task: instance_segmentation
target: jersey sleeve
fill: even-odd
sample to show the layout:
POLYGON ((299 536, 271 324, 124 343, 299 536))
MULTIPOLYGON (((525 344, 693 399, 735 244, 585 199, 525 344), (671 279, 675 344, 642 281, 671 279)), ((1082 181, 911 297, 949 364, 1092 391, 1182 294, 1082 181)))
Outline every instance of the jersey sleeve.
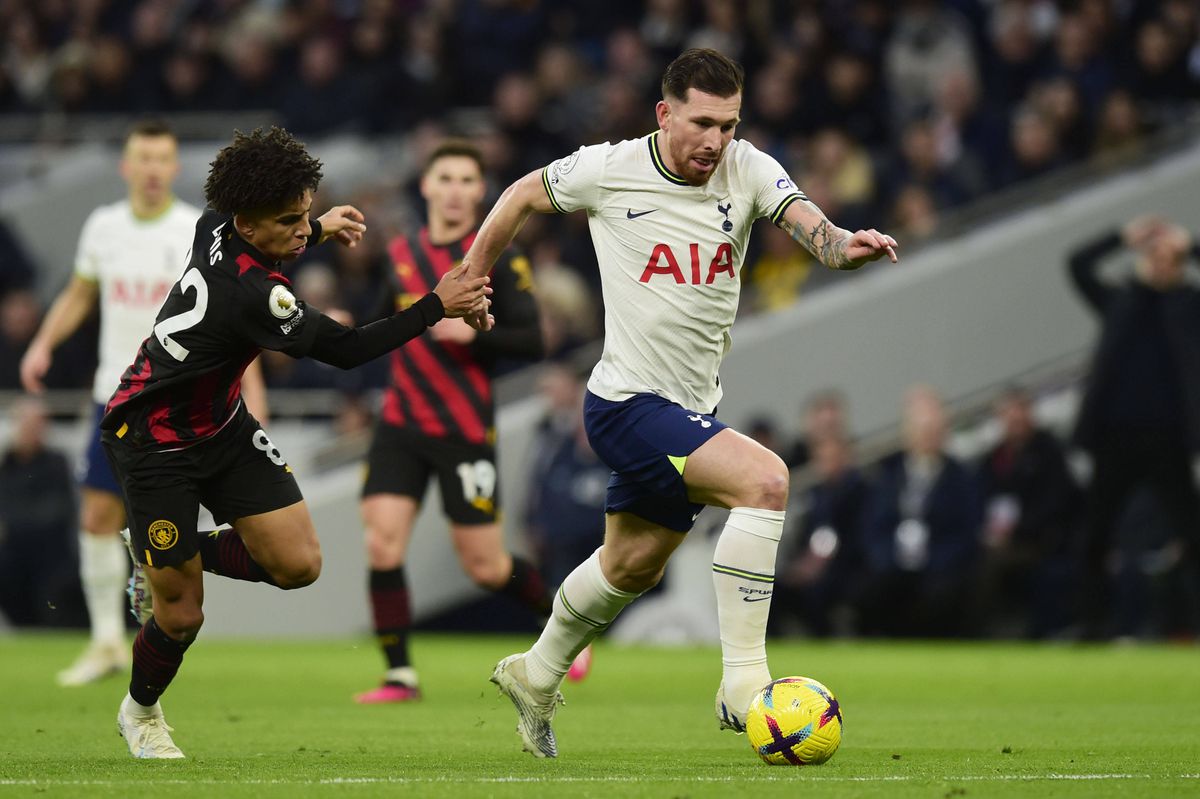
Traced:
POLYGON ((604 174, 609 143, 582 147, 574 153, 553 162, 542 170, 542 182, 553 207, 560 213, 569 213, 577 210, 594 208, 599 204, 600 183, 604 174))
POLYGON ((759 150, 748 142, 743 140, 738 143, 743 164, 743 187, 752 197, 757 218, 766 217, 778 226, 788 207, 797 201, 807 199, 783 167, 775 158, 759 150))
POLYGON ((307 355, 311 349, 319 328, 320 313, 295 296, 287 284, 267 276, 249 282, 236 322, 247 338, 260 348, 281 352, 297 358, 307 355))
POLYGON ((102 234, 102 223, 98 216, 98 212, 94 211, 85 222, 80 235, 75 258, 74 273, 80 277, 93 282, 99 281, 99 255, 97 247, 99 238, 102 234))

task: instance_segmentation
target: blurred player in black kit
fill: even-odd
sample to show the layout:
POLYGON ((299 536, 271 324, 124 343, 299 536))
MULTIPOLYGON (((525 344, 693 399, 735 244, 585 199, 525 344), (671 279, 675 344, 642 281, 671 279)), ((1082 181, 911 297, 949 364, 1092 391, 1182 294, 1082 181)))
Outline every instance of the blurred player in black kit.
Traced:
MULTIPOLYGON (((418 678, 409 658, 410 599, 404 564, 415 520, 431 478, 437 478, 453 544, 465 572, 479 587, 508 594, 543 616, 550 612, 550 599, 537 569, 505 549, 500 523, 491 373, 498 359, 531 360, 541 357, 543 347, 529 259, 509 247, 497 261, 491 274, 495 300, 504 308, 494 328, 480 332, 459 319, 443 319, 408 347, 392 353, 389 384, 370 452, 361 506, 370 567, 369 586, 375 631, 388 667, 381 685, 354 698, 364 704, 403 702, 419 698, 418 678)), ((486 187, 481 153, 468 142, 448 141, 437 147, 426 161, 419 186, 427 207, 428 223, 417 234, 395 238, 388 248, 394 267, 395 297, 387 312, 408 306, 447 274, 454 272, 474 239, 486 187)))
POLYGON ((148 580, 154 615, 133 608, 145 621, 133 645, 132 679, 116 720, 133 756, 140 758, 180 758, 158 703, 202 625, 203 571, 289 589, 311 585, 321 570, 321 553, 313 523, 290 467, 239 397, 242 371, 264 348, 312 358, 342 368, 355 367, 404 344, 446 316, 487 312, 487 279, 461 280, 457 269, 406 310, 363 327, 347 328, 297 298, 281 269, 311 246, 332 238, 354 247, 366 230, 362 213, 350 206, 336 206, 317 219, 309 219, 313 196, 322 177, 321 166, 286 130, 271 128, 240 134, 216 156, 205 184, 206 210, 197 223, 189 266, 169 293, 154 326, 108 404, 102 423, 104 447, 124 492, 135 564, 148 580), (199 502, 234 528, 200 536, 195 529, 199 502))

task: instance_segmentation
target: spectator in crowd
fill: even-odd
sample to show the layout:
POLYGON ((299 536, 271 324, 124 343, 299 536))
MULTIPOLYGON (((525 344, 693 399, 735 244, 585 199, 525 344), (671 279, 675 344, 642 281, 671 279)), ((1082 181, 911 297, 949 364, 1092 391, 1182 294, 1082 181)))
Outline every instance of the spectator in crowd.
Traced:
POLYGON ((988 27, 990 47, 986 56, 985 81, 989 98, 1007 111, 1022 101, 1027 94, 1038 73, 1041 52, 1040 41, 1042 34, 1032 4, 1020 2, 1003 2, 998 5, 991 17, 988 27))
POLYGON ((772 627, 778 632, 786 632, 790 620, 798 620, 809 634, 820 637, 852 631, 851 616, 860 591, 864 564, 860 536, 870 493, 869 485, 855 465, 852 449, 846 439, 836 434, 818 439, 813 448, 813 469, 817 479, 803 496, 801 507, 803 522, 790 556, 779 569, 772 606, 772 627))
POLYGON ((1084 103, 1090 112, 1098 108, 1103 99, 1112 88, 1116 77, 1112 53, 1103 51, 1103 33, 1096 29, 1096 19, 1075 11, 1061 16, 1054 32, 1054 46, 1040 77, 1047 78, 1063 77, 1073 83, 1081 93, 1084 103))
POLYGON ((1069 604, 1068 584, 1071 577, 1069 546, 1077 494, 1061 445, 1052 434, 1036 426, 1030 395, 1016 386, 1005 391, 995 404, 995 414, 1002 431, 1001 441, 984 456, 980 467, 982 499, 984 506, 982 578, 980 582, 980 604, 988 631, 995 635, 1043 638, 1061 631, 1070 620, 1063 611, 1069 604))
POLYGON ((838 389, 824 389, 813 394, 805 400, 802 406, 801 417, 801 435, 784 461, 791 470, 809 465, 813 457, 813 451, 817 443, 826 438, 849 440, 845 397, 838 389))
POLYGON ((782 457, 784 447, 775 424, 768 415, 758 415, 751 418, 745 425, 746 435, 767 449, 782 457))
POLYGON ((1000 183, 1006 186, 1044 175, 1065 163, 1060 154, 1060 143, 1055 129, 1050 119, 1043 113, 1033 106, 1027 106, 1018 110, 1012 119, 1010 131, 1010 155, 1001 176, 1000 183))
POLYGON ((945 412, 939 395, 927 386, 911 388, 905 402, 903 425, 905 449, 882 462, 877 482, 870 496, 863 531, 863 545, 869 576, 862 611, 863 632, 888 635, 947 636, 962 635, 972 631, 969 601, 974 583, 981 515, 975 477, 944 449, 946 430, 945 412))
POLYGON ((689 3, 685 0, 648 0, 645 12, 639 25, 639 33, 652 49, 659 60, 669 59, 684 48, 684 41, 691 27, 688 10, 689 3))
POLYGON ((301 45, 296 80, 288 81, 282 97, 282 110, 286 127, 299 134, 321 135, 343 130, 361 119, 365 99, 371 87, 364 85, 364 80, 345 80, 344 56, 340 45, 328 35, 307 38, 301 45))
POLYGON ((941 220, 933 198, 925 188, 916 184, 908 184, 899 191, 893 203, 890 227, 899 231, 907 246, 912 246, 931 239, 937 231, 941 220))
POLYGON ((1060 76, 1037 85, 1030 96, 1032 106, 1037 109, 1052 128, 1064 160, 1073 161, 1083 158, 1090 151, 1093 128, 1090 117, 1085 114, 1082 97, 1076 85, 1065 77, 1060 76))
POLYGON ((933 105, 941 76, 954 73, 974 76, 977 68, 969 30, 959 14, 936 0, 904 0, 895 18, 894 29, 884 54, 885 71, 895 119, 901 126, 909 123, 933 105))
POLYGON ((1146 151, 1145 131, 1132 95, 1126 90, 1115 90, 1105 100, 1095 134, 1092 155, 1093 163, 1102 168, 1113 168, 1134 161, 1146 151))
POLYGON ((935 150, 941 162, 957 164, 959 169, 968 176, 971 188, 981 192, 987 183, 994 183, 996 176, 990 169, 996 160, 990 155, 1004 151, 1006 131, 1003 117, 989 104, 984 102, 979 81, 966 74, 951 73, 941 77, 938 83, 935 104, 930 117, 935 150))
POLYGON ((15 625, 55 626, 67 621, 82 623, 85 619, 79 594, 75 556, 75 498, 72 472, 66 458, 49 447, 46 440, 47 414, 44 404, 38 399, 23 398, 13 404, 9 413, 12 439, 0 458, 0 612, 15 625))
POLYGON ((568 574, 602 544, 604 535, 604 500, 611 471, 592 453, 583 428, 583 381, 573 368, 564 362, 551 362, 544 366, 538 382, 538 391, 546 405, 546 413, 538 427, 533 450, 525 517, 530 542, 539 555, 543 577, 548 587, 556 588, 568 574))
POLYGON ((1145 216, 1084 243, 1069 256, 1070 279, 1083 300, 1100 317, 1101 331, 1075 428, 1075 442, 1092 455, 1092 473, 1086 496, 1083 590, 1084 634, 1090 638, 1106 638, 1111 632, 1111 601, 1105 562, 1113 542, 1113 529, 1133 492, 1141 486, 1152 489, 1176 536, 1189 538, 1194 553, 1200 528, 1200 501, 1192 474, 1191 459, 1200 449, 1200 290, 1185 281, 1185 266, 1193 248, 1190 234, 1182 227, 1160 217, 1145 216), (1136 260, 1133 277, 1117 284, 1105 283, 1099 276, 1100 263, 1123 248, 1133 251, 1136 260))
POLYGON ((981 176, 968 161, 960 157, 943 159, 938 150, 938 142, 933 122, 927 118, 910 123, 903 131, 900 150, 891 170, 892 197, 896 195, 900 186, 917 184, 929 193, 939 209, 951 208, 962 204, 976 195, 982 188, 981 176))
POLYGON ((1182 101, 1196 97, 1196 84, 1188 78, 1187 45, 1192 44, 1183 38, 1184 31, 1170 29, 1164 19, 1151 19, 1138 28, 1134 48, 1134 57, 1128 85, 1131 92, 1150 107, 1154 116, 1160 119, 1179 116, 1183 111, 1182 101))
POLYGON ((873 214, 872 202, 876 192, 874 167, 866 150, 847 136, 843 131, 828 126, 815 132, 808 141, 806 168, 799 180, 807 192, 814 185, 824 186, 827 203, 822 207, 830 207, 849 224, 863 226, 873 214))
POLYGON ((863 53, 853 50, 839 50, 830 55, 823 66, 821 78, 812 94, 811 107, 823 122, 842 131, 858 145, 878 149, 887 145, 889 132, 888 117, 878 112, 879 98, 883 90, 876 76, 876 72, 869 58, 863 53))

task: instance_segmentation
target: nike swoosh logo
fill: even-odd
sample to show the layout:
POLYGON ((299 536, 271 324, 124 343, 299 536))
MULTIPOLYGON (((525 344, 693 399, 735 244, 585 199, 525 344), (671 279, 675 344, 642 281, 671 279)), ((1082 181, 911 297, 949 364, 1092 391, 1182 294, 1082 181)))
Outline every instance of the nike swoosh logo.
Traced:
POLYGON ((654 212, 659 209, 653 209, 636 213, 631 210, 633 209, 627 209, 627 219, 632 220, 646 215, 654 212))
POLYGON ((741 599, 745 602, 754 602, 765 601, 771 599, 771 596, 753 597, 745 596, 741 599))

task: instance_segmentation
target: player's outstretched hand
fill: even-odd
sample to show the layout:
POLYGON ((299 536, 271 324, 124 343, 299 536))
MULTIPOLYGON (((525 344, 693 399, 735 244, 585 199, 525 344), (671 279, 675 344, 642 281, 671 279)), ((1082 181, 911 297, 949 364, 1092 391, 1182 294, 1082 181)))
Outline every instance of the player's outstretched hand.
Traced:
POLYGON ((334 237, 345 246, 353 248, 362 238, 366 230, 365 217, 357 208, 349 205, 334 206, 318 219, 322 227, 322 242, 334 237))
POLYGON ((461 263, 457 268, 451 270, 445 274, 433 290, 441 299, 446 317, 465 317, 471 314, 486 314, 490 304, 488 297, 493 291, 488 284, 491 278, 485 277, 463 279, 467 266, 461 263))
POLYGON ((855 231, 846 244, 846 255, 850 262, 857 266, 877 260, 886 254, 892 263, 899 261, 894 249, 899 246, 895 239, 874 229, 855 231))
POLYGON ((26 391, 35 394, 40 394, 44 392, 45 388, 42 380, 50 368, 52 360, 51 352, 46 348, 35 345, 29 348, 22 358, 19 367, 19 372, 22 385, 26 391))

